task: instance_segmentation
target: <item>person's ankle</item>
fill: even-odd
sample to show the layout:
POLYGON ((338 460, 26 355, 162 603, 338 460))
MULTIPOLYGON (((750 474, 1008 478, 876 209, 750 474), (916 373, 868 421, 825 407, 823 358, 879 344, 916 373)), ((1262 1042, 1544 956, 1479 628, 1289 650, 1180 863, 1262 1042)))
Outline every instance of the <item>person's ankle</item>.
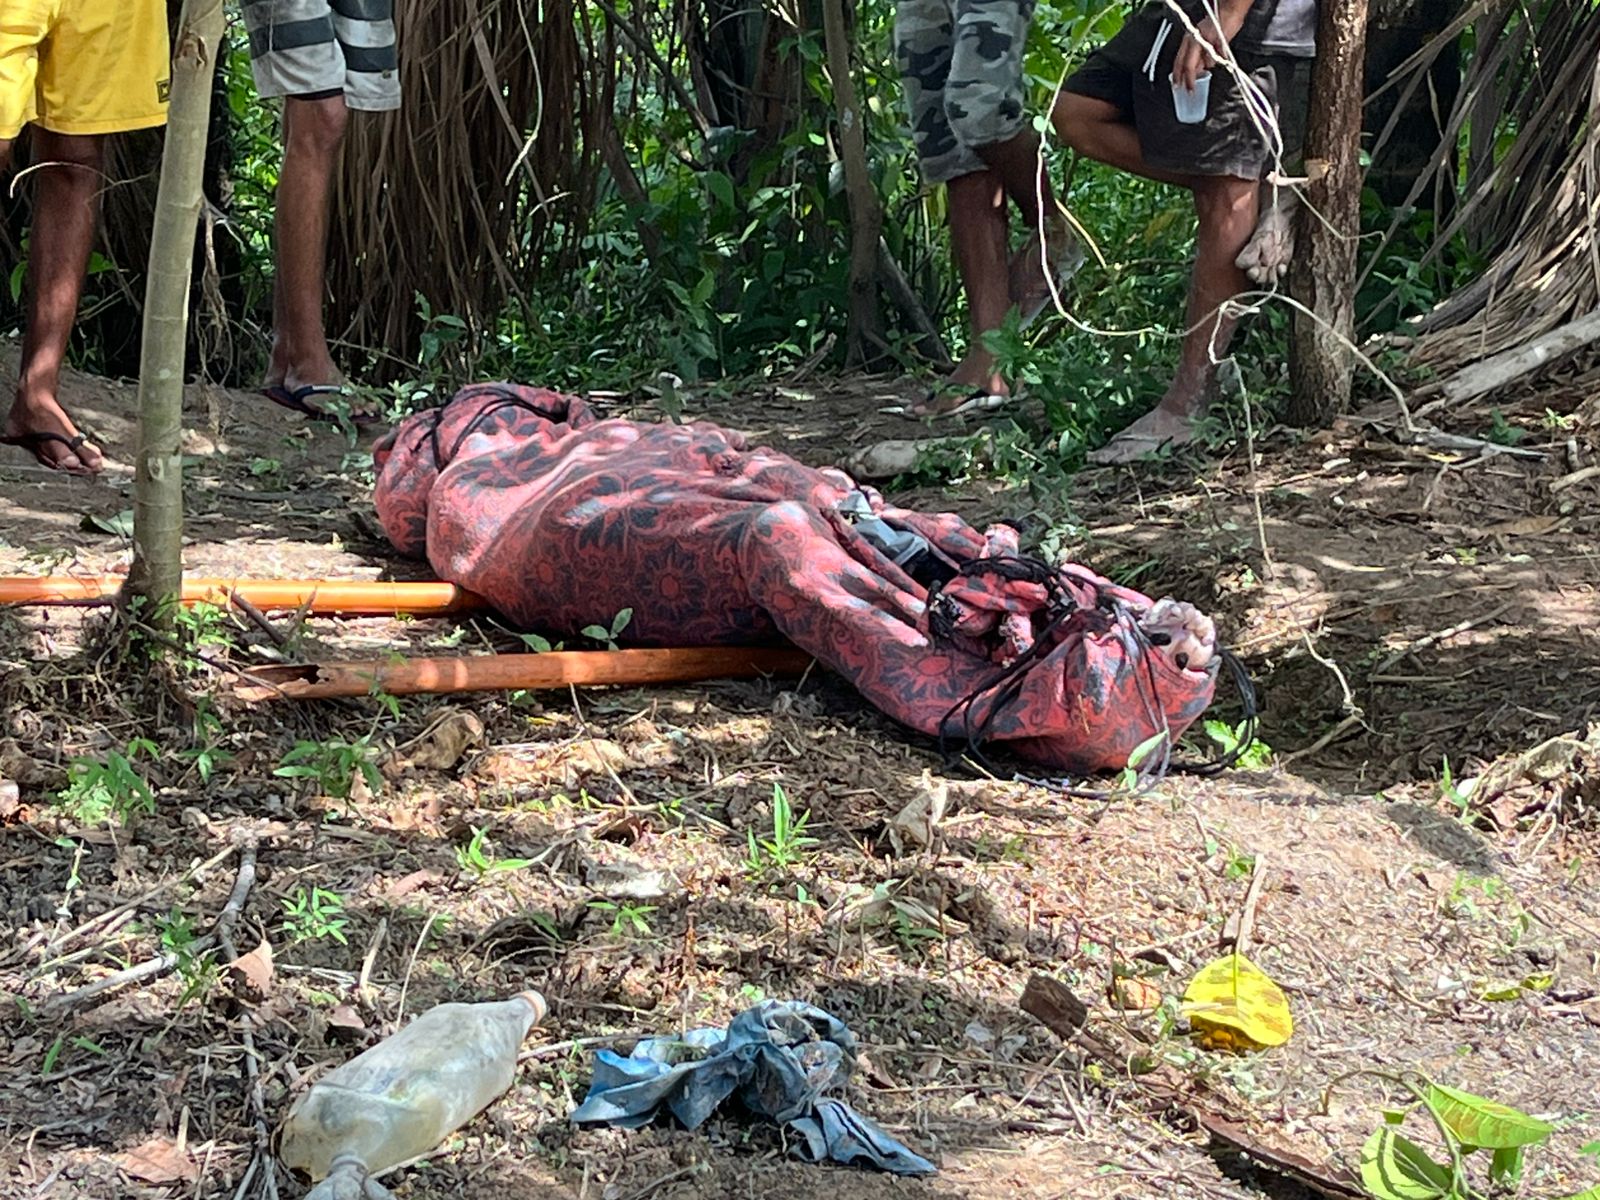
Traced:
POLYGON ((10 411, 36 414, 44 412, 52 412, 60 406, 55 397, 55 389, 44 385, 40 382, 23 377, 18 379, 10 411))

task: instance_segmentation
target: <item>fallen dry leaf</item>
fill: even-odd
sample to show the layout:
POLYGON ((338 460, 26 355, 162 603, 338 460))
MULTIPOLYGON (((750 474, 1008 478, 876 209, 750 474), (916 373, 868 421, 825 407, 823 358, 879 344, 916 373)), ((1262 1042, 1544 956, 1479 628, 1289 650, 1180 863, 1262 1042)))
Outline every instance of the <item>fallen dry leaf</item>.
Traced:
POLYGON ((1163 997, 1159 988, 1147 980, 1138 978, 1118 978, 1113 980, 1109 990, 1109 999, 1113 1006, 1123 1011, 1134 1011, 1139 1012, 1152 1011, 1160 1007, 1163 997))
POLYGON ((348 793, 349 802, 353 805, 361 806, 370 803, 375 796, 364 771, 357 769, 352 771, 348 793))
POLYGON ((236 997, 247 1004, 258 1004, 266 1000, 271 993, 274 974, 273 954, 270 945, 264 938, 256 948, 241 956, 227 967, 227 977, 236 997))
POLYGON ((194 1183, 199 1177, 199 1169, 185 1149, 181 1150, 171 1138, 159 1135, 138 1146, 115 1156, 116 1163, 123 1172, 142 1181, 153 1184, 194 1183))
POLYGON ((8 821, 20 810, 20 792, 17 784, 11 780, 0 778, 0 821, 8 821))
POLYGON ((908 850, 925 849, 932 847, 938 834, 938 828, 946 812, 949 790, 945 781, 934 782, 929 771, 923 770, 919 793, 890 820, 887 832, 896 855, 904 855, 908 850))
POLYGON ((1560 516, 1530 516, 1507 521, 1490 527, 1484 531, 1489 535, 1510 536, 1541 536, 1557 531, 1563 523, 1564 518, 1560 516))
POLYGON ((421 869, 411 872, 383 888, 383 895, 391 901, 397 901, 413 892, 439 882, 444 878, 440 872, 429 869, 421 869))
POLYGON ((425 770, 447 771, 455 767, 469 749, 483 745, 486 727, 474 713, 459 709, 450 709, 438 717, 415 739, 401 747, 395 757, 400 765, 425 770))
POLYGON ((341 1003, 331 1010, 327 1019, 330 1036, 343 1041, 356 1041, 366 1039, 367 1028, 362 1018, 353 1006, 341 1003))

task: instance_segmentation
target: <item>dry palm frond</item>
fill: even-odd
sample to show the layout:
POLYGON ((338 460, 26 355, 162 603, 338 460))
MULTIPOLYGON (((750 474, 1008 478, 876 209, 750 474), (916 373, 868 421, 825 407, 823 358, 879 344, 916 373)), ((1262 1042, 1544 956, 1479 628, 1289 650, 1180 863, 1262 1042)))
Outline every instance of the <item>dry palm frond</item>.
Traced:
POLYGON ((400 112, 352 120, 334 206, 336 217, 330 252, 331 326, 345 342, 372 349, 390 363, 413 360, 422 330, 415 297, 424 297, 433 312, 459 317, 475 340, 542 265, 553 234, 570 246, 591 206, 600 128, 610 104, 611 71, 601 71, 595 85, 586 80, 574 0, 545 0, 535 7, 518 0, 401 0, 396 9, 404 103, 400 112))
MULTIPOLYGON (((1439 230, 1425 262, 1440 254, 1462 232, 1490 258, 1480 278, 1443 302, 1420 322, 1412 362, 1441 373, 1514 346, 1600 306, 1600 249, 1596 243, 1597 206, 1600 202, 1600 10, 1589 0, 1547 0, 1532 13, 1518 0, 1496 0, 1474 12, 1478 48, 1455 105, 1443 123, 1444 137, 1433 171, 1454 170, 1456 147, 1465 128, 1470 147, 1466 190, 1450 219, 1439 230), (1495 152, 1496 132, 1510 132, 1510 144, 1495 152)), ((1426 53, 1408 69, 1426 71, 1426 53)), ((1416 195, 1427 185, 1430 174, 1417 182, 1416 195)))

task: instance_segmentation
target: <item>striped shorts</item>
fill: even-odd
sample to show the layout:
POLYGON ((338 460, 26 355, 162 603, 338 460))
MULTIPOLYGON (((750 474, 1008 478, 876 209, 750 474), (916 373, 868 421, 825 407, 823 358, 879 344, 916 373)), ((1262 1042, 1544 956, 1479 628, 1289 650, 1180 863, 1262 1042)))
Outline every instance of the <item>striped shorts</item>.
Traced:
POLYGON ((349 109, 379 111, 398 109, 401 99, 393 0, 244 0, 243 9, 249 40, 254 79, 259 96, 316 99, 342 94, 349 109))

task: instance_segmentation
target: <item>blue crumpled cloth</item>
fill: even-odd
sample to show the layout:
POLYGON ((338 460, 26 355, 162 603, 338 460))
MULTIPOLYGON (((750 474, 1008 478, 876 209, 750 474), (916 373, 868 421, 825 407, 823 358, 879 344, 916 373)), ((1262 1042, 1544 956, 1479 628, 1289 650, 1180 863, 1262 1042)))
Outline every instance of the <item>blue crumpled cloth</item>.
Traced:
POLYGON ((608 1050, 597 1051, 594 1077, 585 1100, 572 1114, 573 1123, 637 1128, 648 1123, 664 1105, 687 1129, 696 1129, 731 1095, 751 1111, 781 1124, 798 1139, 793 1151, 809 1161, 859 1162, 900 1175, 933 1174, 935 1166, 886 1134, 882 1129, 841 1102, 822 1095, 853 1063, 856 1042, 845 1025, 831 1014, 803 1002, 767 1000, 738 1015, 725 1030, 703 1027, 678 1038, 643 1039, 627 1057, 608 1050))

